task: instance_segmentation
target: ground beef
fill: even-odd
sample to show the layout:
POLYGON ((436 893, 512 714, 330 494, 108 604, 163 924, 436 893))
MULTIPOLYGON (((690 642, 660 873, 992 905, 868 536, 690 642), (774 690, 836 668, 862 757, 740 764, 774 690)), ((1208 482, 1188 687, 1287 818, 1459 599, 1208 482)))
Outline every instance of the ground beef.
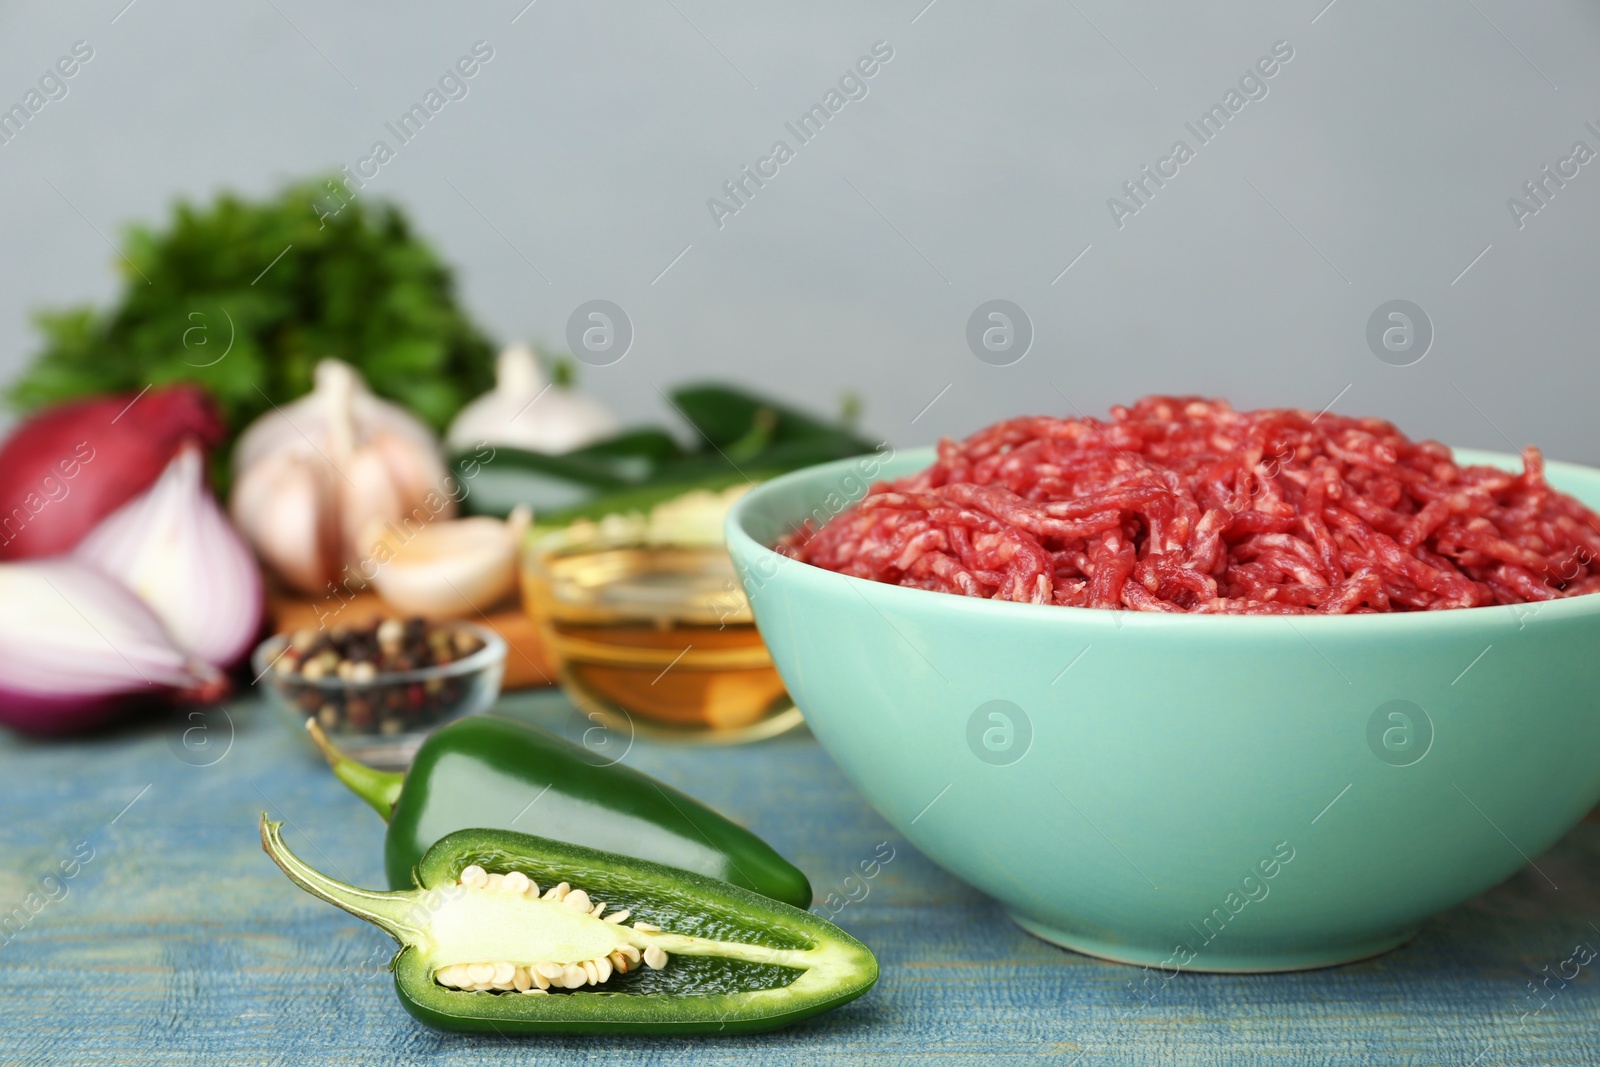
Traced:
POLYGON ((1112 410, 1110 421, 1027 416, 998 423, 958 443, 943 439, 932 467, 896 482, 875 484, 861 502, 816 530, 809 525, 783 541, 778 549, 800 560, 848 575, 916 588, 1030 603, 1166 612, 1326 614, 1427 610, 1540 601, 1600 591, 1600 516, 1545 482, 1539 450, 1525 449, 1521 474, 1455 463, 1446 445, 1411 441, 1386 421, 1282 409, 1236 412, 1223 400, 1155 396, 1112 410))

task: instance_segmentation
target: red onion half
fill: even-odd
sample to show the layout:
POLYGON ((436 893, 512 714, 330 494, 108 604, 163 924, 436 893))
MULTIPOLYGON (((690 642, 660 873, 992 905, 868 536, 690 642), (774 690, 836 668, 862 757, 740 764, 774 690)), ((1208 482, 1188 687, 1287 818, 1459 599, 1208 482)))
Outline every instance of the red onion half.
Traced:
POLYGON ((69 551, 103 518, 150 486, 185 440, 195 439, 212 446, 224 437, 224 426, 211 398, 197 386, 183 384, 150 389, 143 393, 99 397, 66 403, 38 413, 19 426, 0 448, 0 541, 0 560, 46 557, 69 551))
POLYGON ((0 721, 18 730, 42 734, 70 733, 106 722, 131 703, 177 695, 213 700, 226 689, 226 680, 215 668, 190 658, 175 645, 153 612, 134 593, 86 563, 62 558, 0 564, 0 721))
POLYGON ((207 487, 204 458, 198 443, 186 441, 148 490, 109 515, 85 537, 73 554, 119 580, 152 608, 177 646, 196 658, 224 670, 235 666, 247 657, 260 631, 264 605, 263 583, 255 558, 239 533, 234 529, 207 487))

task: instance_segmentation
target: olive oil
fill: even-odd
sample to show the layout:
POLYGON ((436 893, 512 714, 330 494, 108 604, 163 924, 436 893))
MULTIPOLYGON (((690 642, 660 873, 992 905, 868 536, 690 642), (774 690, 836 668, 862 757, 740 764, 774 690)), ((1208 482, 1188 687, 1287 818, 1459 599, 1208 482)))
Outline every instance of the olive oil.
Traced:
POLYGON ((735 578, 731 563, 722 545, 656 545, 637 543, 564 543, 559 540, 534 551, 523 576, 526 601, 559 668, 562 683, 575 702, 685 730, 744 732, 765 723, 783 729, 799 718, 755 626, 749 605, 735 578))

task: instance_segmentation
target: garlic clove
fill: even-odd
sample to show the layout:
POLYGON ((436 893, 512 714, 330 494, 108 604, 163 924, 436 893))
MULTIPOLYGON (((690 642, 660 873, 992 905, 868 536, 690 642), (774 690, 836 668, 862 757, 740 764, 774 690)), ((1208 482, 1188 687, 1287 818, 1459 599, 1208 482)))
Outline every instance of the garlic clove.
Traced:
POLYGON ((525 508, 506 521, 481 516, 429 524, 421 527, 392 524, 383 529, 373 548, 373 558, 380 561, 371 582, 386 602, 402 612, 437 618, 477 615, 511 594, 516 586, 516 549, 529 518, 525 508))
MULTIPOLYGON (((403 500, 385 458, 375 447, 367 446, 355 450, 344 465, 339 512, 340 526, 346 535, 342 548, 341 562, 358 567, 373 547, 358 536, 375 522, 393 521, 401 518, 403 500)), ((363 570, 370 572, 371 564, 363 570)), ((371 577, 367 572, 360 577, 371 577)))
POLYGON ((431 445, 419 448, 415 441, 391 429, 384 429, 372 435, 371 446, 380 454, 401 499, 403 515, 417 515, 417 507, 422 507, 431 521, 455 518, 457 500, 461 491, 431 445))
POLYGON ((313 595, 323 593, 337 569, 336 525, 332 512, 335 501, 323 471, 332 473, 323 462, 287 454, 270 457, 243 470, 233 485, 229 510, 237 526, 268 565, 298 591, 313 595))

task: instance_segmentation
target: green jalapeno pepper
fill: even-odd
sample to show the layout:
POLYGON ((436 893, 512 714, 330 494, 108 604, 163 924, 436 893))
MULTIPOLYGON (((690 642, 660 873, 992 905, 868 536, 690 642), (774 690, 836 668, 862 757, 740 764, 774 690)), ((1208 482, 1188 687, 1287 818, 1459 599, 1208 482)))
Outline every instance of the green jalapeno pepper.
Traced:
POLYGON ((724 882, 649 862, 511 831, 468 829, 448 834, 425 853, 416 869, 417 885, 406 891, 379 892, 357 889, 321 874, 288 851, 277 824, 262 816, 262 847, 292 881, 308 892, 385 930, 402 946, 390 964, 404 1008, 425 1024, 448 1030, 514 1033, 735 1033, 774 1029, 848 1002, 869 990, 878 977, 878 962, 867 947, 826 920, 724 882))
POLYGON ((726 881, 802 909, 812 905, 812 889, 805 875, 755 835, 675 789, 620 764, 596 765, 594 754, 535 727, 493 716, 471 716, 439 728, 423 742, 406 774, 382 772, 355 762, 336 750, 311 719, 307 727, 340 779, 388 820, 385 854, 387 878, 393 890, 412 887, 414 867, 435 842, 452 831, 473 827, 535 831, 544 836, 664 864, 726 881))

